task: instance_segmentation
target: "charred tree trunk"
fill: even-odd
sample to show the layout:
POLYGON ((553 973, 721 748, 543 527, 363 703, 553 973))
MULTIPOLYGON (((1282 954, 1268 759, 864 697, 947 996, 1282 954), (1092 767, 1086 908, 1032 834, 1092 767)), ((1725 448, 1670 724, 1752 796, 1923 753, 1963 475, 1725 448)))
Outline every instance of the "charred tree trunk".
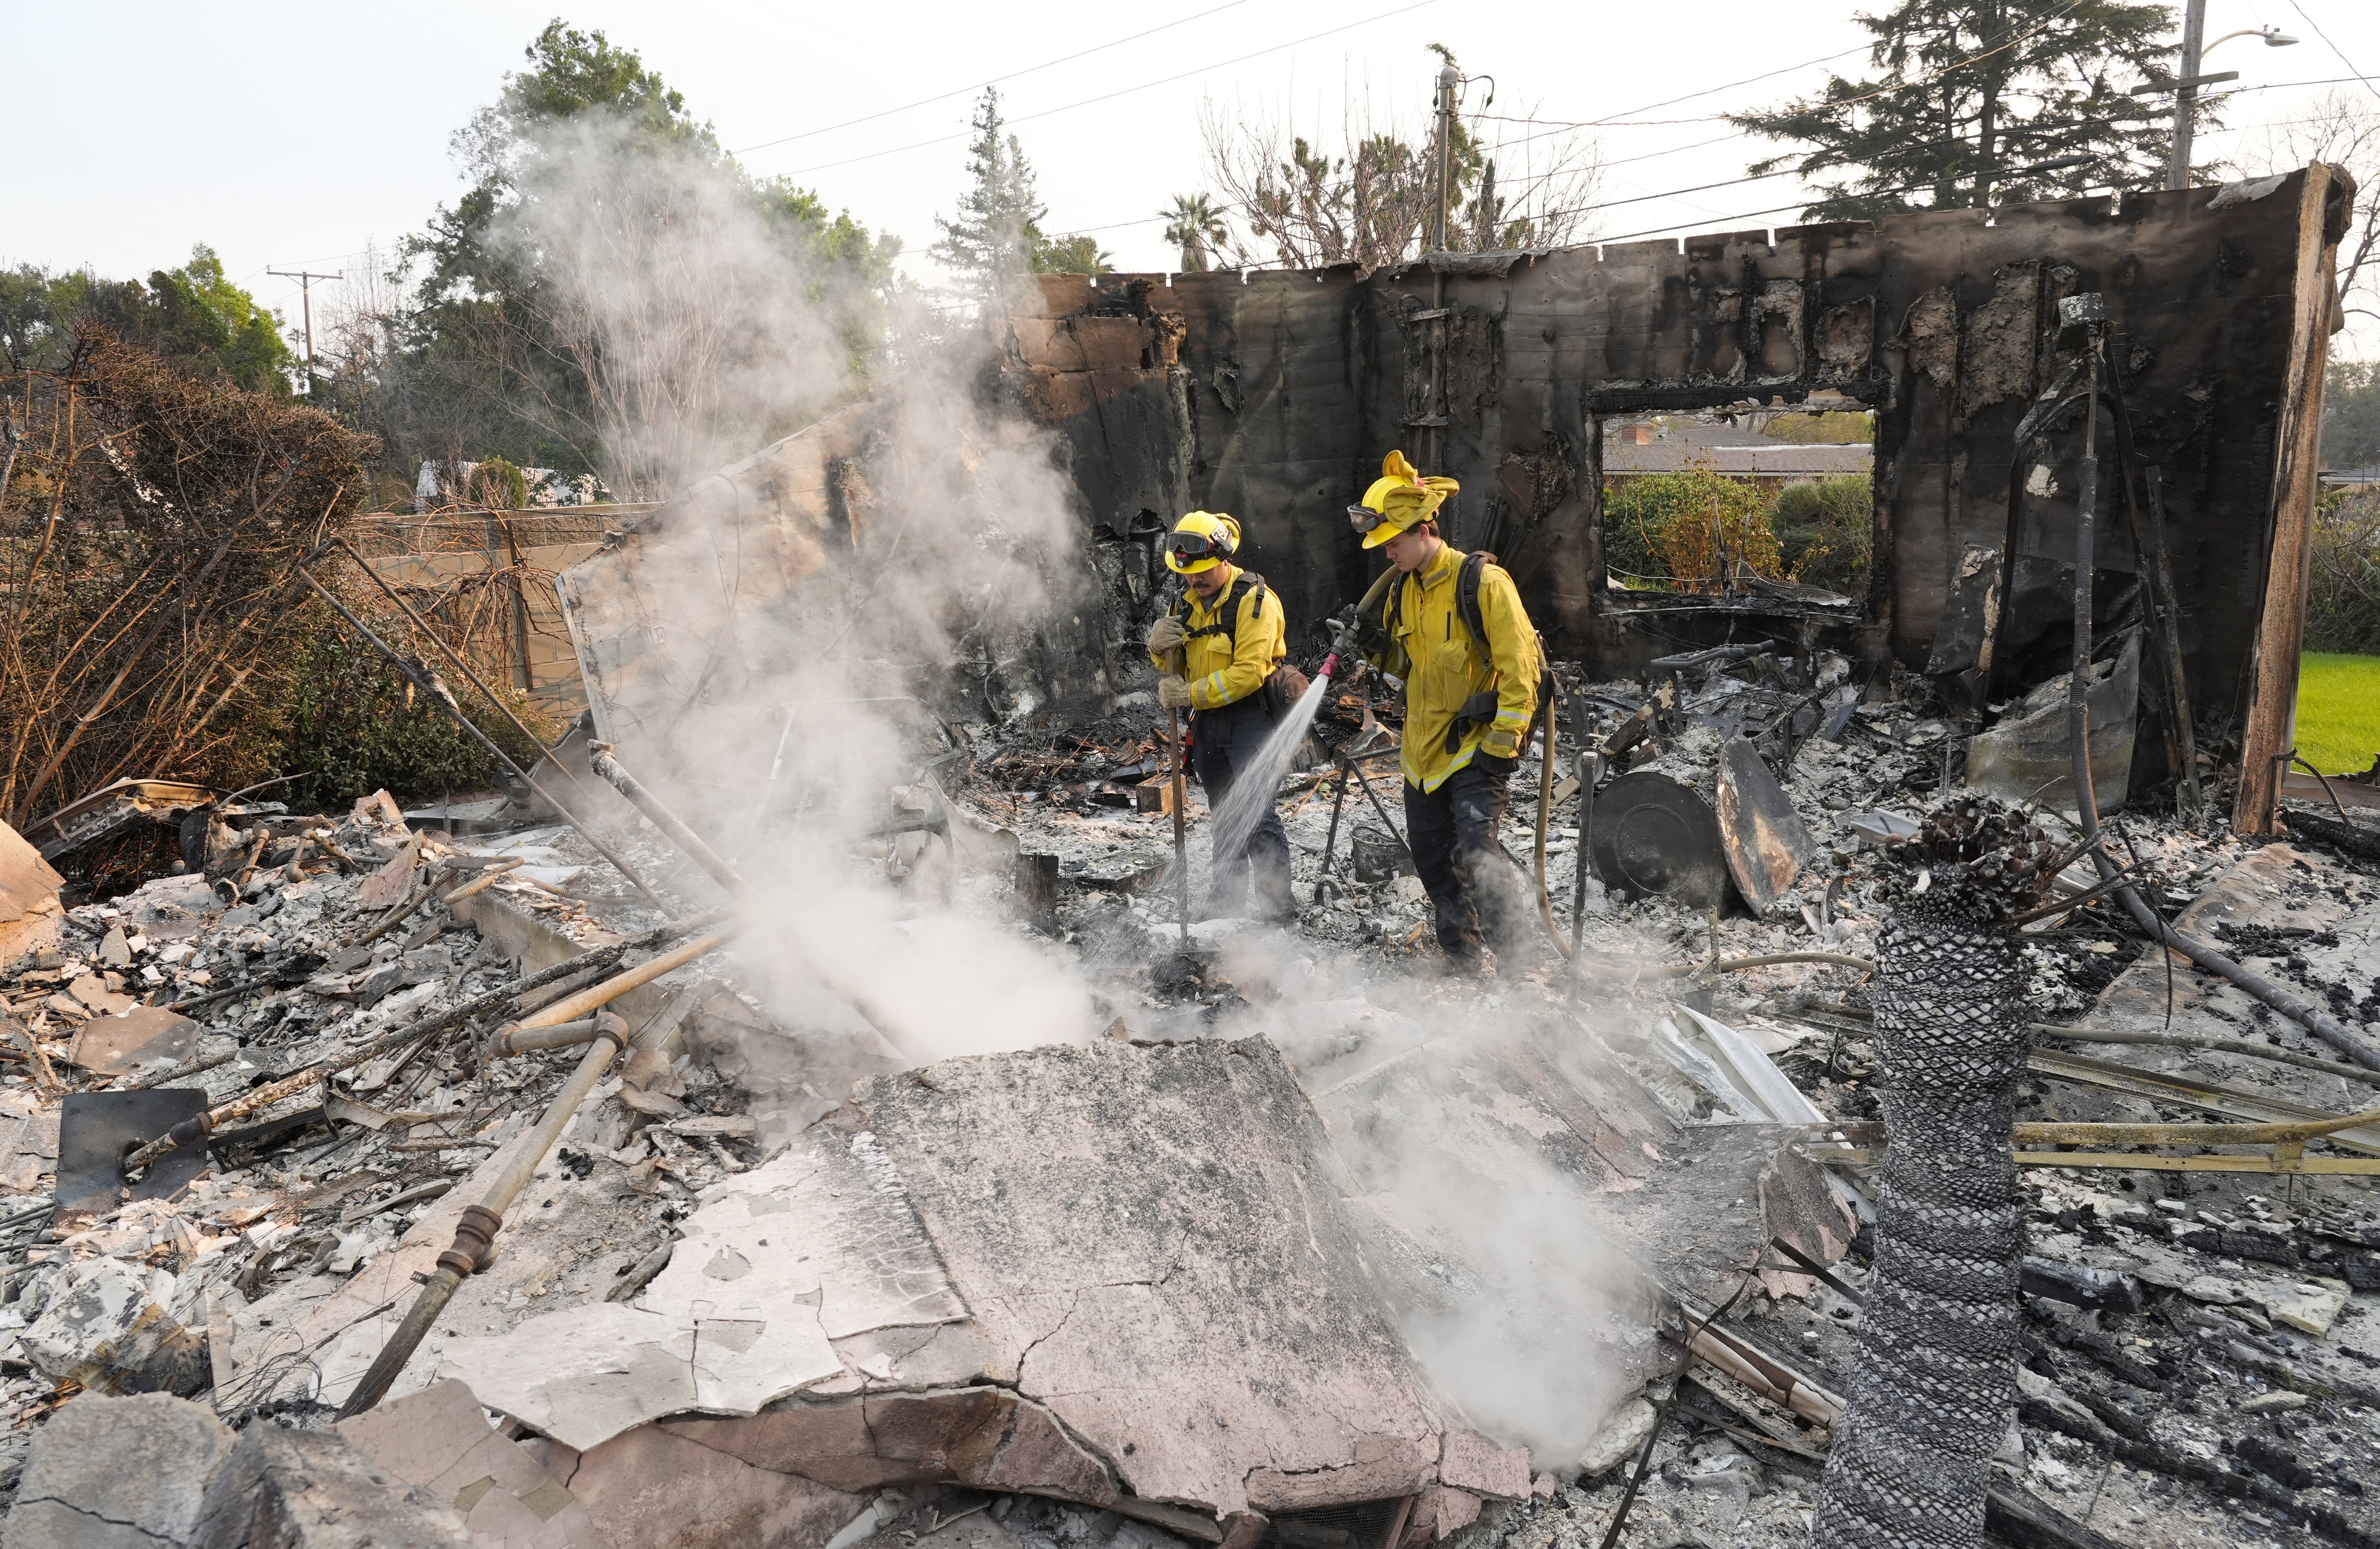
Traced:
POLYGON ((2045 838, 2020 816, 1989 803, 1967 801, 1944 809, 1888 862, 1902 899, 1879 933, 1875 1006, 1888 1147, 1878 1183, 1876 1246, 1847 1412, 1832 1443, 1809 1539, 1816 1549, 1961 1549, 1982 1545, 1989 1465, 2012 1420, 2022 1211, 2011 1146, 2015 1090, 2027 1045, 2023 948, 2012 923, 2057 866, 2045 838))

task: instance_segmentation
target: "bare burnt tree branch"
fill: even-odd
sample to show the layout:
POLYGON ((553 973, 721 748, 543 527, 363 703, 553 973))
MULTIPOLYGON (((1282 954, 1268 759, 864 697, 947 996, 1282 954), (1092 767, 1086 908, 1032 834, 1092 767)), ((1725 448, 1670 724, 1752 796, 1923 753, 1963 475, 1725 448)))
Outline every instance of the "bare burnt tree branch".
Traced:
POLYGON ((0 816, 24 829, 53 807, 125 774, 164 775, 231 786, 268 771, 287 689, 298 679, 318 611, 285 606, 285 590, 297 560, 354 514, 372 443, 311 409, 190 374, 95 328, 79 335, 71 372, 56 377, 26 374, 17 463, 0 501, 0 610, 13 624, 0 646, 0 724, 11 728, 0 784, 0 816))

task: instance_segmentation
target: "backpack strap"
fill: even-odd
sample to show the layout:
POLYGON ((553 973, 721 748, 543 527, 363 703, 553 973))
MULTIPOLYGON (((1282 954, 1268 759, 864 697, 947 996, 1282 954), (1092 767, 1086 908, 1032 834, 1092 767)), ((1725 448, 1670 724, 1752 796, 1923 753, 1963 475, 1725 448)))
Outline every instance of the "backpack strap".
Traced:
POLYGON ((1457 614, 1473 637, 1483 657, 1492 663, 1492 654, 1485 628, 1480 596, 1483 572, 1488 557, 1484 551, 1474 551, 1466 555, 1459 570, 1455 602, 1457 614))
MULTIPOLYGON (((1218 622, 1194 628, 1185 628, 1185 639, 1221 635, 1235 652, 1236 646, 1236 622, 1242 603, 1252 589, 1257 595, 1251 617, 1260 616, 1266 593, 1266 584, 1262 576, 1243 570, 1233 581, 1217 613, 1218 622)), ((1186 623, 1189 604, 1186 592, 1173 609, 1176 617, 1186 623)))

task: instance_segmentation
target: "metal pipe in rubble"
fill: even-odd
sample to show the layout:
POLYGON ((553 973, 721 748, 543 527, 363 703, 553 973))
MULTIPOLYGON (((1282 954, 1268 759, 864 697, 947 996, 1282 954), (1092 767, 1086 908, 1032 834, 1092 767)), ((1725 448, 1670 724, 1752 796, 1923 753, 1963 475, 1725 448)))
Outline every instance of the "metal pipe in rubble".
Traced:
MULTIPOLYGON (((465 1278, 486 1265, 505 1214, 624 1046, 618 1032, 601 1032, 558 1092, 541 1118, 480 1201, 464 1208, 452 1245, 438 1257, 436 1273, 425 1283, 415 1302, 340 1410, 342 1421, 372 1409, 386 1393, 465 1278)), ((635 1038, 633 1047, 641 1048, 664 1043, 679 1026, 679 1003, 672 1003, 635 1038)))
MULTIPOLYGON (((747 905, 759 903, 759 895, 731 863, 722 858, 625 770, 617 760, 609 742, 589 742, 590 769, 627 799, 687 856, 740 901, 747 905)), ((813 959, 806 959, 812 972, 830 992, 847 1004, 878 1032, 899 1046, 886 1031, 887 1023, 858 993, 831 975, 813 959)), ((575 1016, 588 1007, 576 1007, 566 1015, 575 1016)), ((523 1026, 543 1025, 532 1019, 523 1026)))
POLYGON ((589 740, 589 747, 591 771, 613 786, 671 839, 686 856, 739 900, 751 903, 758 895, 733 865, 718 854, 636 779, 615 759, 612 743, 589 740))
POLYGON ((2078 503, 2073 668, 2069 687, 2068 717, 2071 776, 2078 827, 2103 882, 2114 882, 2114 895, 2141 930, 2202 969, 2229 982, 2265 1005, 2301 1023, 2359 1065, 2380 1071, 2380 1050, 2311 1002, 2256 973, 2206 944, 2173 929, 2128 881, 2116 882, 2119 869, 2102 846, 2088 747, 2089 714, 2087 698, 2094 618, 2092 585, 2098 473, 2095 437, 2104 320, 2100 299, 2095 293, 2059 303, 2068 321, 2086 323, 2091 336, 2086 368, 2089 403, 2078 503))
POLYGON ((590 1042, 609 1031, 625 1032, 625 1024, 608 1012, 537 1029, 516 1022, 503 1026, 489 1041, 489 1057, 501 1058, 529 1052, 573 1046, 590 1042))
POLYGON ((296 574, 409 680, 447 711, 454 722, 504 767, 521 779, 528 787, 554 809, 599 854, 625 878, 658 909, 668 906, 604 841, 566 806, 523 771, 503 750, 468 719, 440 685, 427 679, 303 567, 296 574))

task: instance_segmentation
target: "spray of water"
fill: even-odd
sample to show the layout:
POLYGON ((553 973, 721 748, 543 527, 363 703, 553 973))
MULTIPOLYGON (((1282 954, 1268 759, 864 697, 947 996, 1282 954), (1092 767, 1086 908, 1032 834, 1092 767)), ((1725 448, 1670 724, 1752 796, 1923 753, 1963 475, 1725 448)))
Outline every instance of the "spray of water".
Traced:
POLYGON ((1214 808, 1209 825, 1213 857, 1239 855, 1274 799, 1280 781, 1311 727, 1330 684, 1330 677, 1318 675, 1275 726, 1249 765, 1235 771, 1231 789, 1214 808))

